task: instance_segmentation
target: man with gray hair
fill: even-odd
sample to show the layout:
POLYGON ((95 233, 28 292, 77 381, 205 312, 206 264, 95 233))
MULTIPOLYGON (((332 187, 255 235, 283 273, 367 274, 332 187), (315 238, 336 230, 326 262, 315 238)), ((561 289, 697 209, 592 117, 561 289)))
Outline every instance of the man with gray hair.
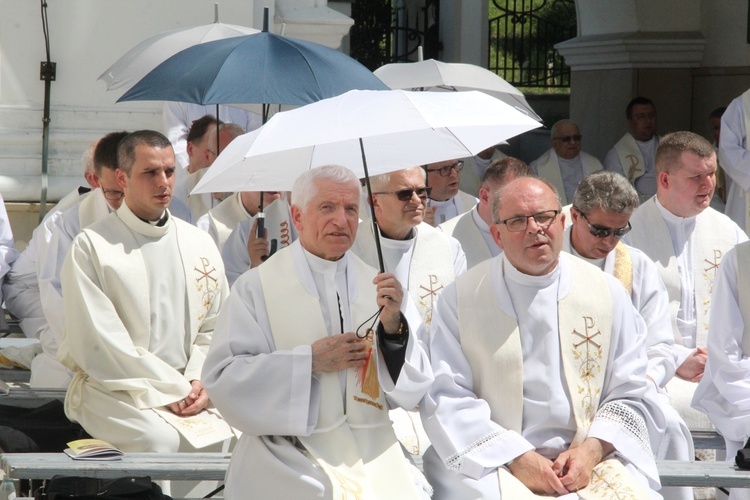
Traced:
POLYGON ((550 182, 557 189, 563 205, 569 204, 578 185, 585 176, 593 172, 602 170, 603 166, 597 158, 581 150, 582 136, 578 124, 569 118, 557 121, 551 128, 550 133, 552 147, 537 159, 531 162, 530 166, 535 175, 550 182))
POLYGON ((631 219, 633 230, 624 238, 627 243, 641 250, 654 261, 668 292, 676 353, 676 374, 667 385, 672 402, 691 430, 713 430, 711 423, 705 415, 689 406, 698 381, 702 378, 707 356, 706 348, 711 307, 711 294, 718 267, 724 255, 737 244, 748 239, 744 232, 726 216, 709 207, 714 191, 717 165, 715 150, 705 138, 691 132, 676 132, 667 135, 661 140, 656 153, 656 195, 644 202, 634 213, 631 219))
MULTIPOLYGON (((583 259, 618 279, 623 285, 631 298, 633 305, 645 322, 647 331, 646 344, 648 359, 647 377, 655 384, 667 419, 667 427, 659 449, 652 450, 657 459, 692 460, 694 455, 691 436, 684 421, 672 407, 664 388, 675 372, 676 353, 669 314, 668 296, 655 264, 642 252, 623 243, 620 239, 631 230, 629 219, 639 205, 638 193, 625 177, 614 172, 600 171, 586 176, 576 190, 570 212, 572 224, 566 228, 563 241, 563 250, 583 259)), ((693 499, 692 488, 668 488, 659 492, 667 499, 693 499)))
POLYGON ((448 235, 458 239, 466 255, 467 265, 469 269, 481 262, 497 255, 502 251, 494 241, 489 229, 492 224, 492 201, 494 193, 503 186, 517 177, 534 175, 526 163, 516 158, 506 157, 491 163, 483 175, 479 195, 479 202, 472 210, 445 222, 438 227, 448 235))
MULTIPOLYGON (((425 323, 429 325, 433 305, 438 292, 466 270, 466 258, 459 242, 453 238, 424 222, 426 203, 431 190, 425 186, 425 174, 422 168, 414 167, 371 177, 372 199, 367 201, 372 205, 377 223, 385 270, 393 273, 400 282, 405 284, 425 323)), ((372 220, 361 221, 352 251, 372 267, 379 267, 372 220)))
POLYGON ((264 264, 243 274, 236 282, 226 308, 222 313, 202 374, 211 399, 229 422, 243 433, 233 453, 226 479, 227 498, 246 497, 248 492, 259 498, 348 498, 354 491, 367 498, 428 498, 424 488, 416 483, 388 420, 389 404, 413 408, 433 381, 428 361, 415 332, 422 322, 394 274, 378 272, 349 251, 357 234, 360 186, 355 174, 341 166, 324 166, 307 171, 293 184, 291 216, 300 239, 271 256, 264 264))

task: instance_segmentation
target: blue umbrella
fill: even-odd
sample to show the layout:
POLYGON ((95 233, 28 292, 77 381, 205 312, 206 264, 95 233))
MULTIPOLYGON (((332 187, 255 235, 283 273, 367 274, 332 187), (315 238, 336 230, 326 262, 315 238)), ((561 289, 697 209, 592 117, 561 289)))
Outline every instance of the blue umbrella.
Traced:
POLYGON ((267 31, 254 34, 213 41, 189 47, 166 60, 149 73, 120 98, 117 102, 139 100, 163 100, 189 102, 200 104, 275 104, 302 105, 342 94, 350 90, 389 90, 369 69, 352 58, 338 51, 312 42, 276 35, 267 31))
MULTIPOLYGON (((352 58, 338 51, 316 43, 273 34, 268 31, 268 9, 264 9, 263 32, 198 44, 177 53, 156 67, 119 98, 118 102, 138 100, 161 100, 187 102, 205 105, 218 104, 263 104, 263 124, 268 118, 269 104, 303 105, 339 95, 352 90, 390 90, 371 71, 352 58)), ((263 217, 258 219, 258 235, 263 234, 263 217)), ((261 215, 263 204, 261 195, 261 215)))

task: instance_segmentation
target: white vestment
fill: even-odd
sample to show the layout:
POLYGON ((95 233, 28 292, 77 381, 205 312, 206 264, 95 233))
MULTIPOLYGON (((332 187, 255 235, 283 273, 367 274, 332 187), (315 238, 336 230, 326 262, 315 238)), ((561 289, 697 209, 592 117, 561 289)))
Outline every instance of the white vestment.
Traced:
MULTIPOLYGON (((7 273, 10 271, 12 263, 17 259, 19 254, 14 245, 14 240, 4 201, 0 195, 0 284, 1 286, 7 273)), ((0 289, 0 304, 2 303, 3 297, 2 291, 0 289)))
POLYGON ((721 263, 718 274, 714 282, 713 302, 708 341, 708 360, 702 380, 698 384, 693 400, 693 406, 707 414, 727 443, 727 459, 733 460, 737 450, 743 447, 750 436, 750 350, 743 349, 743 342, 747 343, 750 339, 746 331, 750 325, 746 301, 750 287, 747 278, 748 269, 742 266, 749 262, 748 255, 750 243, 745 242, 728 251, 721 263))
POLYGON ((97 188, 79 202, 57 216, 44 222, 51 236, 45 255, 39 261, 38 277, 41 301, 46 323, 40 333, 39 337, 43 352, 36 356, 32 362, 30 386, 40 388, 45 387, 66 388, 73 375, 56 358, 58 347, 63 337, 65 318, 60 277, 61 268, 75 237, 80 233, 81 229, 107 216, 111 210, 100 188, 97 188))
POLYGON ((731 180, 726 202, 725 213, 728 216, 747 232, 749 228, 748 203, 750 188, 750 154, 747 137, 748 126, 747 122, 750 117, 750 110, 746 111, 744 102, 750 100, 750 91, 747 91, 740 96, 731 101, 721 119, 721 138, 719 146, 719 162, 725 173, 731 180))
POLYGON ((605 170, 616 172, 626 177, 636 189, 642 202, 656 194, 656 180, 655 157, 660 138, 656 135, 648 141, 643 142, 635 140, 630 133, 626 133, 607 154, 603 164, 605 170))
MULTIPOLYGON (((603 259, 589 259, 578 254, 570 242, 572 226, 568 226, 565 231, 563 250, 585 260, 617 278, 623 285, 630 296, 634 307, 644 320, 646 327, 646 349, 648 360, 647 376, 656 384, 659 401, 666 420, 666 427, 659 449, 652 450, 656 459, 683 460, 692 461, 695 456, 690 432, 682 418, 672 406, 668 394, 663 389, 666 383, 673 377, 676 367, 675 362, 674 339, 669 312, 669 304, 667 292, 654 263, 642 251, 621 243, 603 259)), ((665 498, 693 498, 692 488, 667 488, 668 492, 661 491, 665 498)))
POLYGON ((191 194, 192 190, 206 173, 210 167, 206 167, 187 175, 176 180, 173 191, 173 197, 179 200, 187 206, 191 214, 194 221, 197 221, 211 209, 219 204, 221 200, 215 198, 212 193, 203 193, 191 194))
MULTIPOLYGON (((745 233, 727 217, 708 207, 696 217, 679 218, 664 208, 655 196, 638 207, 630 219, 633 229, 624 237, 625 242, 641 250, 654 261, 668 292, 675 339, 676 364, 678 368, 697 347, 705 347, 708 334, 711 308, 711 292, 718 267, 723 255, 738 243, 747 240, 745 233)), ((713 430, 710 422, 703 414, 692 409, 690 405, 696 384, 674 376, 667 386, 673 405, 683 417, 691 430, 713 430)))
MULTIPOLYGON (((425 455, 425 470, 436 491, 435 498, 480 498, 467 496, 472 491, 484 498, 498 498, 497 468, 532 449, 553 460, 574 442, 586 437, 599 438, 611 443, 637 479, 636 468, 648 478, 648 488, 658 488, 659 480, 651 449, 658 447, 665 420, 657 403, 654 385, 646 380, 647 359, 643 342, 645 335, 643 321, 633 310, 628 296, 619 282, 578 259, 563 253, 556 268, 549 275, 538 277, 521 274, 501 255, 483 263, 468 271, 442 292, 435 309, 429 335, 429 349, 435 380, 421 406, 423 421, 435 451, 425 455), (566 379, 563 363, 570 355, 561 351, 562 338, 558 323, 558 302, 566 300, 583 265, 595 273, 605 290, 605 295, 596 297, 610 308, 609 345, 603 366, 596 362, 603 380, 590 426, 577 428, 569 386, 577 381, 566 379), (522 351, 522 359, 514 361, 496 358, 494 347, 482 354, 487 360, 480 367, 470 363, 467 357, 487 349, 479 345, 461 345, 466 336, 485 335, 475 320, 471 329, 465 328, 477 311, 496 311, 518 324, 505 343, 522 351), (498 383, 518 387, 519 395, 500 403, 493 393, 498 383), (503 381, 490 380, 487 369, 503 376, 503 381), (503 427, 497 422, 515 422, 503 427), (461 309, 471 317, 461 317, 461 309)), ((588 340, 588 324, 573 336, 588 340)), ((577 300, 590 300, 576 295, 577 300)))
POLYGON ((562 204, 565 205, 572 202, 575 191, 583 178, 591 173, 603 170, 602 165, 596 157, 582 151, 574 158, 569 160, 560 158, 552 148, 528 165, 536 175, 554 185, 558 192, 562 204))
MULTIPOLYGON (((189 159, 186 149, 187 145, 187 137, 193 122, 206 115, 216 116, 216 105, 203 105, 190 103, 174 102, 169 101, 164 103, 163 116, 165 134, 173 145, 177 164, 185 169, 188 165, 189 159)), ((236 107, 220 105, 218 118, 224 123, 234 123, 241 126, 247 133, 261 126, 262 122, 261 115, 236 107)), ((207 146, 212 150, 216 150, 216 144, 207 146)))
POLYGON ((65 400, 65 413, 71 420, 79 422, 91 436, 106 440, 126 452, 174 452, 195 450, 177 431, 152 410, 179 401, 191 392, 191 381, 198 380, 211 339, 217 314, 228 293, 220 256, 211 238, 193 226, 169 216, 162 227, 139 220, 124 202, 119 210, 84 229, 75 239, 62 267, 61 279, 67 326, 58 350, 58 359, 74 373, 65 400))
POLYGON ((216 244, 220 252, 232 231, 237 227, 240 222, 250 220, 253 216, 249 214, 242 203, 241 196, 239 192, 228 197, 211 209, 198 220, 196 224, 200 229, 208 232, 216 244))
MULTIPOLYGON (((367 299, 358 295, 373 285, 358 283, 364 266, 350 251, 338 262, 325 261, 306 252, 297 241, 288 248, 278 252, 265 263, 240 277, 235 284, 227 306, 221 313, 213 342, 204 367, 204 381, 211 398, 228 422, 243 433, 234 451, 227 476, 226 495, 230 498, 245 498, 248 491, 261 498, 331 498, 332 488, 329 477, 310 455, 296 445, 296 437, 303 441, 318 432, 319 418, 327 412, 321 406, 323 375, 311 374, 312 352, 309 344, 303 343, 283 349, 277 348, 277 343, 297 334, 286 330, 272 332, 271 319, 286 307, 291 312, 287 321, 296 322, 310 318, 310 328, 322 319, 329 334, 354 331, 358 328, 355 312, 367 299), (272 283, 274 302, 269 302, 263 283, 272 283), (284 290, 299 290, 304 287, 304 295, 297 300, 284 290)), ((416 311, 412 308, 405 313, 410 326, 404 362, 395 385, 389 374, 382 356, 374 350, 380 387, 391 404, 412 408, 417 404, 432 380, 429 363, 412 325, 421 324, 416 311)), ((349 393, 347 371, 339 371, 340 387, 349 393)), ((371 278, 378 272, 368 267, 371 278)), ((372 310, 378 310, 373 295, 372 310)))
POLYGON ((476 197, 462 191, 459 191, 454 197, 448 200, 444 201, 429 200, 429 207, 436 208, 435 215, 435 223, 438 225, 452 218, 462 214, 472 209, 479 201, 476 197))
MULTIPOLYGON (((248 251, 248 242, 251 230, 255 221, 256 216, 239 223, 227 238, 221 250, 222 257, 228 282, 231 287, 240 275, 251 268, 251 263, 248 251)), ((269 244, 272 251, 279 250, 288 246, 297 239, 297 232, 291 220, 290 206, 285 199, 280 198, 266 207, 264 211, 265 219, 264 226, 267 231, 269 244)))
POLYGON ((38 279, 38 269, 43 263, 38 261, 46 255, 46 250, 51 238, 48 222, 60 216, 62 212, 71 206, 80 202, 89 195, 90 191, 79 194, 79 190, 75 190, 67 195, 44 217, 43 222, 34 229, 32 236, 27 246, 14 263, 3 284, 3 293, 7 310, 19 319, 20 326, 26 336, 32 338, 38 338, 42 329, 46 323, 42 307, 38 279))
MULTIPOLYGON (((392 240, 381 235, 380 239, 385 271, 392 273, 410 294, 419 311, 423 321, 429 325, 434 303, 439 292, 466 270, 466 257, 458 241, 426 223, 421 223, 413 229, 411 238, 404 240, 392 240)), ((373 231, 372 220, 367 220, 360 223, 352 250, 355 254, 368 264, 377 269, 379 265, 373 231)))
POLYGON ((472 210, 439 225, 438 228, 448 235, 458 240, 466 256, 466 263, 468 269, 483 261, 500 254, 502 251, 495 242, 490 233, 488 224, 481 218, 476 205, 472 210))

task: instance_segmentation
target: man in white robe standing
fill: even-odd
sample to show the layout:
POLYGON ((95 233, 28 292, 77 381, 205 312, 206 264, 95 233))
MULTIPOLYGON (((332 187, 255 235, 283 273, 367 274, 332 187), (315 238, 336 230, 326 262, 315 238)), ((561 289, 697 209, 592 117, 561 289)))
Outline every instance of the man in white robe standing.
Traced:
POLYGON ((636 97, 629 102, 626 108, 626 115, 628 131, 613 147, 607 154, 604 161, 604 169, 622 174, 634 185, 642 202, 654 195, 657 191, 655 161, 656 149, 659 143, 659 138, 656 134, 657 126, 657 118, 655 105, 651 100, 645 97, 636 97))
POLYGON ((485 171, 479 191, 479 201, 473 209, 438 226, 442 231, 458 240, 466 256, 467 268, 471 268, 483 261, 500 254, 502 250, 496 244, 490 232, 490 227, 493 223, 492 216, 492 201, 494 193, 503 186, 517 177, 534 175, 527 163, 512 157, 506 157, 492 163, 485 171))
MULTIPOLYGON (((622 243, 620 239, 631 230, 629 219, 640 203, 637 192, 624 177, 613 172, 603 171, 586 176, 579 185, 572 200, 571 214, 572 224, 565 229, 563 250, 585 260, 618 279, 631 297, 633 305, 646 323, 646 345, 648 360, 647 377, 655 384, 666 420, 667 426, 659 449, 652 450, 657 459, 681 460, 692 461, 694 456, 691 434, 683 420, 672 406, 664 387, 675 373, 677 353, 670 319, 668 294, 653 261, 641 251, 622 243)), ((667 499, 693 500, 693 488, 664 488, 659 492, 667 499)))
POLYGON ((748 148, 748 137, 750 114, 750 89, 732 100, 721 117, 721 139, 719 145, 719 162, 726 175, 731 181, 726 196, 725 214, 738 224, 746 233, 750 234, 750 170, 750 152, 748 148))
POLYGON ((425 471, 438 499, 499 498, 530 498, 530 494, 562 495, 586 489, 586 498, 611 498, 614 488, 618 498, 658 498, 659 477, 651 450, 658 443, 665 424, 653 384, 646 379, 645 328, 620 282, 595 267, 561 251, 565 219, 554 187, 537 178, 523 177, 510 182, 495 195, 493 235, 504 253, 467 271, 441 293, 433 317, 429 337, 429 350, 435 380, 421 405, 422 419, 433 446, 425 455, 425 471))
POLYGON ((414 330, 420 323, 416 311, 401 313, 404 296, 402 287, 392 274, 379 274, 349 251, 357 232, 360 184, 352 172, 343 167, 329 166, 310 170, 298 178, 292 190, 292 217, 300 239, 237 279, 225 310, 221 314, 203 372, 207 391, 228 422, 243 433, 233 453, 227 475, 226 492, 227 498, 246 498, 249 492, 259 498, 340 499, 358 492, 357 498, 426 498, 426 493, 414 480, 388 420, 388 403, 414 408, 432 381, 428 361, 414 330), (373 316, 382 307, 377 328, 373 316), (374 337, 365 335, 366 328, 374 328, 374 337))
POLYGON ((577 122, 567 119, 557 121, 550 129, 551 145, 552 147, 529 165, 534 174, 548 181, 557 189, 563 205, 569 204, 578 185, 586 175, 603 169, 602 165, 597 158, 581 150, 582 142, 582 135, 577 122))
MULTIPOLYGON (((750 286, 748 278, 750 267, 750 242, 743 242, 725 254, 714 282, 712 298, 713 304, 709 327, 708 346, 708 359, 703 377, 698 384, 693 400, 693 407, 706 413, 726 441, 726 459, 733 461, 738 450, 743 448, 750 437, 750 408, 747 403, 750 390, 750 286)), ((750 489, 731 489, 730 499, 750 499, 750 489)))
POLYGON ((58 359, 74 373, 65 400, 65 415, 80 424, 93 437, 106 440, 126 452, 171 452, 196 450, 179 430, 168 422, 169 414, 188 418, 203 411, 209 403, 200 375, 218 312, 228 293, 221 260, 214 243, 206 233, 185 222, 172 217, 168 209, 174 182, 175 160, 171 145, 166 137, 155 131, 144 130, 130 133, 118 146, 117 182, 124 193, 123 203, 117 211, 84 229, 75 239, 62 268, 61 279, 67 325, 58 352, 58 359))
POLYGON ((732 221, 709 206, 715 187, 716 157, 713 147, 705 138, 691 132, 676 132, 663 137, 656 154, 657 181, 657 194, 639 207, 630 219, 633 229, 624 239, 626 243, 641 250, 654 261, 668 292, 675 339, 676 363, 676 375, 666 385, 673 405, 684 419, 690 430, 713 430, 712 424, 704 414, 690 407, 697 382, 702 378, 707 357, 706 349, 712 305, 711 294, 719 264, 726 253, 738 243, 748 240, 746 234, 732 221))
MULTIPOLYGON (((425 324, 429 326, 433 305, 438 292, 466 270, 466 259, 459 241, 423 222, 430 188, 425 187, 425 175, 420 166, 371 177, 372 204, 380 234, 380 242, 385 270, 394 274, 409 292, 425 324)), ((372 220, 361 221, 352 251, 370 266, 379 268, 372 220)))
POLYGON ((423 167, 427 175, 427 185, 431 190, 425 220, 432 225, 436 226, 452 218, 471 210, 478 201, 476 197, 459 189, 461 172, 464 167, 464 160, 450 160, 424 165, 423 167))

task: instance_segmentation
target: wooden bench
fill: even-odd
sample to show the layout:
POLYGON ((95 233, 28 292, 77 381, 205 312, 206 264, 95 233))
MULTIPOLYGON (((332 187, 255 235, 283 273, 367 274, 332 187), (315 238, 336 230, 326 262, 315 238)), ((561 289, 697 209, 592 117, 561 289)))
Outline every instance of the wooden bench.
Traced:
POLYGON ((657 460, 657 466, 662 486, 718 487, 731 488, 750 488, 750 470, 740 470, 732 461, 703 461, 689 462, 673 460, 657 460))
POLYGON ((231 454, 217 453, 126 453, 121 460, 111 461, 94 461, 74 460, 63 453, 0 453, 0 465, 7 476, 14 479, 43 480, 51 479, 54 475, 80 476, 102 478, 114 478, 128 476, 149 476, 154 480, 205 480, 224 481, 231 454))

